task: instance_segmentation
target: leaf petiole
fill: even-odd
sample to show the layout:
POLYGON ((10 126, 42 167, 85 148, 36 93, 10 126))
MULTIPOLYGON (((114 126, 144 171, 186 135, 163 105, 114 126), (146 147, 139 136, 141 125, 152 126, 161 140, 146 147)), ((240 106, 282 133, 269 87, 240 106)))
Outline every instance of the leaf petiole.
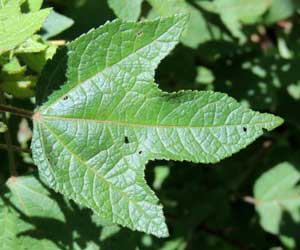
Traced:
POLYGON ((7 105, 0 104, 0 112, 8 112, 14 115, 27 118, 32 119, 32 117, 34 114, 33 112, 28 110, 22 109, 7 105))

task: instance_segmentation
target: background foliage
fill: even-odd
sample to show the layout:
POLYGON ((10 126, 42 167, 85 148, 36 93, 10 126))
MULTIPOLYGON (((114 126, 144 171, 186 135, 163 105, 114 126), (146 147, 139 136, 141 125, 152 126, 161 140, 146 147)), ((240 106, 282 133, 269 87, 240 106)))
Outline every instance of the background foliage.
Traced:
POLYGON ((159 249, 163 250, 206 249, 298 249, 300 245, 300 191, 298 183, 300 176, 299 138, 300 120, 299 110, 300 90, 299 71, 300 41, 299 0, 215 0, 211 1, 191 0, 138 1, 106 0, 41 1, 37 0, 17 1, 0 0, 0 66, 1 102, 33 110, 35 99, 35 87, 46 61, 52 57, 57 49, 85 32, 119 16, 125 20, 151 19, 176 13, 190 13, 190 18, 180 44, 160 65, 156 73, 156 81, 162 89, 170 91, 185 89, 214 90, 226 93, 245 105, 259 111, 275 113, 285 119, 284 125, 271 133, 267 133, 246 149, 220 163, 212 165, 158 161, 151 162, 146 169, 146 181, 155 191, 163 205, 170 233, 170 238, 162 239, 120 228, 96 217, 87 209, 78 206, 50 190, 38 178, 30 154, 29 146, 32 135, 30 120, 2 116, 1 129, 1 165, 0 178, 2 189, 0 204, 0 225, 6 225, 0 228, 0 249, 55 249, 159 249), (9 169, 10 165, 16 165, 18 174, 26 177, 10 177, 9 169), (33 28, 23 33, 18 31, 33 18, 33 28), (8 24, 1 23, 11 16, 17 17, 8 24), (10 4, 9 12, 1 9, 10 4), (41 207, 45 203, 50 205, 41 207))

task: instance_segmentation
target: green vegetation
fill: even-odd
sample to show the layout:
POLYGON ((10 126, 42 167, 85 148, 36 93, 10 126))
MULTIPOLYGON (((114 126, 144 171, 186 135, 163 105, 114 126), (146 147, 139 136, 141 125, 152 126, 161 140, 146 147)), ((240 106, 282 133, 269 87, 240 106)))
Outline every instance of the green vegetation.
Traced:
POLYGON ((196 250, 267 249, 298 249, 300 225, 300 167, 299 146, 300 117, 297 113, 300 98, 299 63, 300 34, 298 30, 300 5, 297 1, 254 0, 143 0, 76 0, 72 1, 0 0, 0 143, 2 167, 0 174, 0 249, 9 250, 45 249, 50 250, 196 250))

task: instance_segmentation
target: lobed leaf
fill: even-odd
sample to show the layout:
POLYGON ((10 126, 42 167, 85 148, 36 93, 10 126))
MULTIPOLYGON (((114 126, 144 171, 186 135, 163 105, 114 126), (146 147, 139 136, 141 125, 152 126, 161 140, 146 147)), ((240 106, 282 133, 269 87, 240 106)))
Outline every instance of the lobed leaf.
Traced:
MULTIPOLYGON (((161 237, 168 236, 168 231, 162 210, 157 198, 144 179, 145 164, 150 160, 161 159, 207 163, 215 163, 245 147, 263 134, 264 130, 271 130, 282 124, 282 119, 269 114, 260 114, 242 106, 233 99, 224 94, 219 93, 195 91, 182 91, 175 93, 162 92, 153 81, 155 69, 159 63, 174 47, 178 41, 187 21, 187 15, 176 16, 138 23, 131 23, 118 20, 109 23, 82 36, 68 45, 67 81, 59 90, 55 91, 43 105, 37 108, 34 118, 34 132, 32 145, 33 157, 43 178, 51 187, 79 203, 91 208, 100 216, 114 223, 161 237)), ((54 86, 63 77, 60 73, 53 81, 54 86)), ((46 93, 52 87, 48 84, 44 87, 46 93)))

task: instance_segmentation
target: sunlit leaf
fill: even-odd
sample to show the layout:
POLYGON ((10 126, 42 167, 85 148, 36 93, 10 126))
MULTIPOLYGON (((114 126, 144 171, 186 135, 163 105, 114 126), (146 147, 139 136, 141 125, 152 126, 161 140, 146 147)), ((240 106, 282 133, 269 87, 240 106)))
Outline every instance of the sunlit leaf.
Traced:
POLYGON ((49 13, 49 9, 45 9, 40 11, 31 12, 26 14, 22 14, 19 9, 19 1, 15 0, 12 0, 0 8, 0 54, 1 54, 9 50, 14 49, 18 45, 22 43, 37 31, 39 30, 49 13))
MULTIPOLYGON (((97 214, 111 222, 161 237, 167 236, 168 232, 162 210, 157 198, 144 181, 144 165, 150 160, 161 159, 207 163, 214 163, 239 151, 263 134, 264 130, 271 130, 282 124, 282 119, 269 114, 263 114, 247 109, 225 94, 209 92, 187 91, 168 93, 161 91, 153 81, 155 70, 161 59, 165 57, 176 44, 187 20, 186 16, 180 15, 168 18, 138 23, 129 23, 118 20, 111 22, 79 38, 68 45, 67 81, 59 90, 54 92, 42 106, 37 108, 34 118, 34 133, 32 147, 34 159, 44 180, 53 188, 79 203, 93 209, 97 214)), ((50 87, 46 84, 39 87, 47 92, 50 87)))

